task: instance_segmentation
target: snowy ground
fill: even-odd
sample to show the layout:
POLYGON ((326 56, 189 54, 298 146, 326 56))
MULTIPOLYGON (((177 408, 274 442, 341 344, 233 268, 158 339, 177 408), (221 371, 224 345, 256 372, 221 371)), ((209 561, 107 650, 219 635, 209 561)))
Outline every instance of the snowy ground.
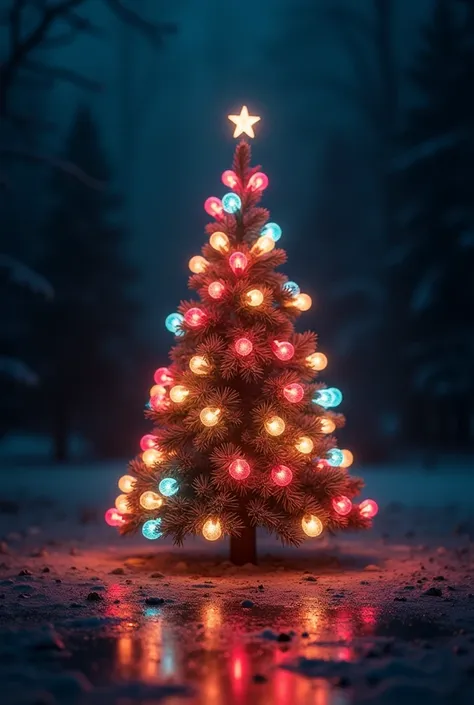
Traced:
POLYGON ((207 705, 348 705, 352 703, 438 705, 470 705, 474 700, 474 565, 472 556, 474 475, 468 465, 448 465, 428 473, 414 467, 362 470, 367 483, 366 494, 379 502, 381 511, 371 534, 309 541, 300 550, 282 550, 269 538, 261 536, 262 566, 236 569, 226 562, 224 543, 211 544, 195 540, 180 551, 162 542, 147 542, 144 538, 120 539, 103 521, 103 511, 114 502, 116 481, 124 469, 118 464, 48 469, 12 467, 2 469, 0 497, 0 701, 1 705, 98 705, 165 702, 207 705))

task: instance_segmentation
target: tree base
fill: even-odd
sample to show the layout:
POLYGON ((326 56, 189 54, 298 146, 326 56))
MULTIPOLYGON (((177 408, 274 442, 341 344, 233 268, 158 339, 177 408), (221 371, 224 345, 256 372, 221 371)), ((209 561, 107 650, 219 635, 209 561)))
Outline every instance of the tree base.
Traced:
POLYGON ((243 565, 249 563, 257 565, 256 527, 245 527, 242 531, 240 536, 230 536, 230 561, 236 565, 243 565))

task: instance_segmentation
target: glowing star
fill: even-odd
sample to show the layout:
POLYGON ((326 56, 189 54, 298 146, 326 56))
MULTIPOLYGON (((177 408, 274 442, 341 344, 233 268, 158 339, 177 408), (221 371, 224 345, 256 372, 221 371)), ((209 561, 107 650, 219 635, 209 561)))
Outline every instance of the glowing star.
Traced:
POLYGON ((247 106, 244 105, 241 110, 240 115, 228 115, 228 119, 236 125, 233 135, 234 139, 244 133, 248 135, 249 137, 254 138, 255 134, 252 126, 261 119, 259 116, 250 116, 248 112, 247 106))

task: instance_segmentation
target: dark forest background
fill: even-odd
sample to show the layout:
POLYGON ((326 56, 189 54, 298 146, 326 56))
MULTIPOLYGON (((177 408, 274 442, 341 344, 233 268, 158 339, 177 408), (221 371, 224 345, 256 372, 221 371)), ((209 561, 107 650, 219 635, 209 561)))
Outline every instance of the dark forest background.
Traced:
POLYGON ((34 438, 46 439, 55 458, 62 461, 78 454, 100 457, 132 456, 144 427, 143 410, 154 368, 166 363, 171 340, 163 321, 186 294, 187 261, 204 243, 204 198, 221 194, 220 173, 229 167, 234 146, 226 116, 246 103, 253 114, 262 115, 253 146, 255 163, 261 163, 271 182, 264 201, 283 230, 282 245, 290 256, 285 270, 316 302, 301 324, 317 331, 330 363, 324 379, 344 390, 345 439, 360 460, 377 460, 419 450, 430 453, 473 450, 474 435, 474 0, 263 0, 259 3, 179 0, 0 0, 0 240, 0 447, 16 436, 24 447, 34 438))

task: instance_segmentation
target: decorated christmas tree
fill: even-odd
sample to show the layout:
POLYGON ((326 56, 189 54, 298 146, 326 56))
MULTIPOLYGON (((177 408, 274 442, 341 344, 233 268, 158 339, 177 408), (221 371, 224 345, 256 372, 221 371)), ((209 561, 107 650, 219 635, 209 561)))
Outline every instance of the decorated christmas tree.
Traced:
MULTIPOLYGON (((222 173, 222 181, 229 191, 221 198, 209 197, 203 207, 214 220, 206 228, 209 239, 198 256, 191 257, 189 287, 197 292, 198 300, 185 301, 166 320, 166 327, 175 337, 170 366, 157 368, 146 413, 154 428, 140 440, 141 453, 129 464, 129 473, 120 478, 116 506, 106 512, 106 521, 124 534, 140 530, 148 540, 170 535, 180 545, 188 535, 201 534, 210 541, 230 536, 230 559, 237 564, 257 561, 256 531, 259 526, 279 537, 283 543, 297 545, 306 537, 318 537, 325 531, 367 528, 378 510, 375 501, 368 499, 357 505, 353 501, 364 483, 347 472, 353 458, 350 451, 339 449, 333 432, 344 424, 344 417, 335 411, 343 399, 341 392, 314 379, 327 365, 326 355, 318 351, 314 332, 295 333, 295 322, 312 304, 311 297, 276 269, 286 262, 286 253, 276 245, 282 235, 281 227, 269 220, 269 213, 258 205, 269 178, 250 162, 250 145, 244 138, 236 147, 232 170, 222 173)), ((240 115, 228 116, 235 125, 234 136, 254 137, 253 125, 260 120, 243 107, 240 115)))

